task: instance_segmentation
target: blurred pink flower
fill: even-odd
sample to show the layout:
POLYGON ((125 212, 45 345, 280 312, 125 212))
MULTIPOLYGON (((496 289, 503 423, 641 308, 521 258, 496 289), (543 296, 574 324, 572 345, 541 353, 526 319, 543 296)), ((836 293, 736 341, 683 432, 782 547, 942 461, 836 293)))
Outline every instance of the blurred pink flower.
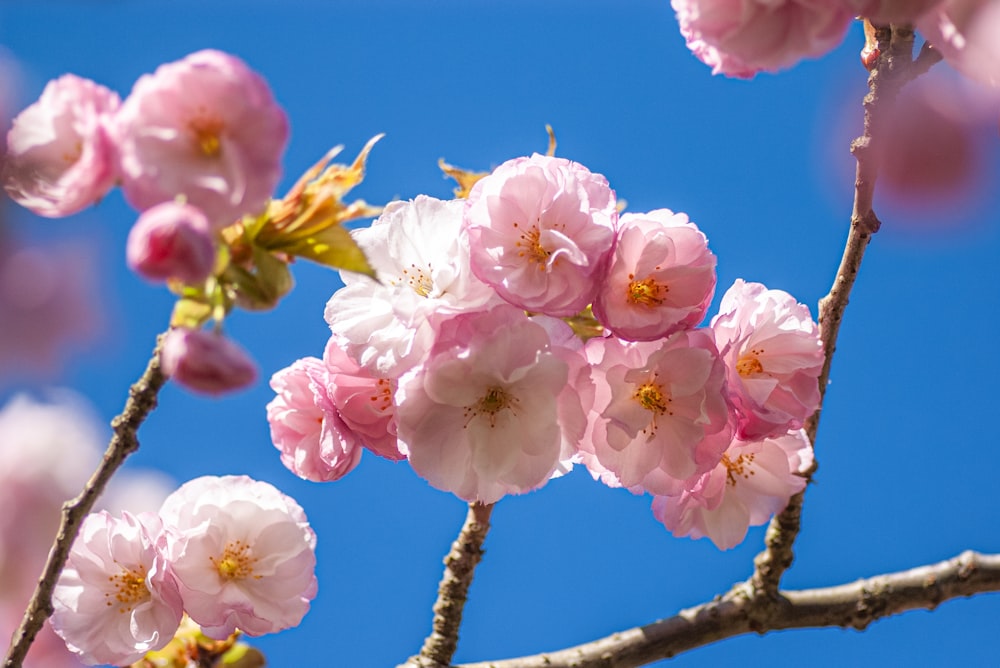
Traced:
POLYGON ((621 339, 647 341, 665 337, 678 330, 697 326, 703 319, 713 296, 716 282, 716 258, 708 248, 706 236, 683 214, 662 209, 643 214, 626 214, 620 217, 618 239, 607 276, 601 283, 593 307, 594 317, 621 339))
POLYGON ((792 66, 804 58, 820 56, 835 48, 843 39, 854 16, 847 2, 832 0, 671 0, 688 47, 702 61, 713 68, 713 73, 747 79, 762 71, 772 72, 792 66))
POLYGON ((205 394, 218 395, 247 387, 256 380, 257 372, 255 363, 239 345, 216 332, 173 327, 165 336, 162 344, 161 365, 164 374, 191 390, 205 394))
POLYGON ((178 584, 185 611, 209 637, 223 639, 238 629, 252 637, 275 632, 299 625, 317 591, 315 550, 316 537, 298 503, 269 484, 242 476, 205 476, 185 483, 166 499, 160 511, 167 536, 167 560, 178 584))
POLYGON ((762 525, 787 505, 790 497, 806 488, 806 480, 802 475, 811 467, 813 460, 812 448, 803 430, 797 430, 783 435, 753 442, 734 441, 713 470, 688 480, 683 490, 671 496, 655 496, 652 505, 654 515, 676 536, 699 538, 708 536, 719 549, 730 549, 744 540, 749 526, 762 525))
POLYGON ((299 477, 317 482, 337 480, 355 468, 362 455, 361 440, 345 423, 330 396, 329 374, 323 361, 312 357, 296 360, 291 366, 274 373, 269 384, 277 395, 266 407, 272 442, 280 450, 282 463, 299 477))
POLYGON ((478 309, 498 300, 493 290, 473 275, 470 269, 468 240, 462 230, 462 200, 444 201, 422 195, 409 202, 400 201, 387 204, 382 214, 370 227, 354 230, 352 234, 382 281, 378 282, 357 273, 340 272, 345 285, 332 296, 325 309, 325 317, 338 344, 353 359, 379 377, 393 380, 422 361, 433 342, 438 320, 461 312, 478 309))
POLYGON ((591 471, 601 477, 608 470, 623 487, 643 489, 658 495, 676 490, 677 482, 712 468, 731 439, 730 408, 725 396, 725 371, 710 332, 703 329, 678 332, 665 341, 647 342, 624 342, 614 337, 589 339, 585 347, 592 363, 597 392, 589 431, 580 448, 593 454, 600 465, 591 471))
POLYGON ((199 284, 212 274, 216 259, 215 244, 207 218, 200 210, 192 206, 172 201, 168 201, 148 209, 140 215, 129 234, 126 247, 126 259, 130 268, 149 280, 162 281, 173 278, 188 284, 199 284))
POLYGON ((111 120, 121 102, 117 94, 87 79, 68 74, 48 83, 40 98, 16 117, 7 136, 7 150, 3 173, 4 189, 14 201, 40 215, 50 217, 63 217, 77 212, 101 199, 111 188, 117 177, 117 158, 110 132, 111 120))
POLYGON ((778 435, 799 427, 819 407, 820 395, 817 381, 825 359, 818 328, 810 316, 809 309, 785 292, 738 279, 722 298, 719 314, 712 319, 711 327, 722 358, 726 365, 731 398, 738 413, 737 438, 749 440, 778 435))
POLYGON ((614 244, 617 218, 616 199, 605 178, 572 161, 536 154, 507 161, 475 184, 468 197, 465 215, 473 272, 510 303, 526 310, 559 317, 574 315, 592 302, 614 244))
POLYGON ((88 245, 66 243, 44 247, 6 247, 0 242, 0 366, 0 379, 12 372, 43 376, 55 374, 59 370, 62 354, 69 348, 90 342, 100 330, 102 310, 98 297, 95 251, 88 245))
POLYGON ((280 178, 280 162, 288 137, 288 122, 263 78, 236 57, 217 51, 205 49, 178 61, 160 66, 154 74, 141 76, 119 111, 117 129, 120 145, 123 188, 128 201, 141 210, 183 194, 189 203, 204 211, 213 227, 224 227, 245 214, 258 214, 263 210, 280 178))
POLYGON ((401 377, 397 394, 397 425, 400 447, 408 457, 413 469, 437 488, 450 491, 466 501, 494 502, 509 493, 523 493, 544 485, 560 464, 562 436, 559 420, 559 395, 567 388, 568 364, 551 350, 548 332, 513 306, 499 305, 486 312, 461 314, 441 323, 438 339, 424 364, 401 377))
POLYGON ((924 15, 916 22, 917 29, 942 55, 947 62, 966 76, 995 87, 1000 85, 1000 0, 945 0, 935 10, 924 15))
POLYGON ((947 0, 847 0, 846 4, 856 13, 877 23, 882 24, 912 22, 947 0))
POLYGON ((162 545, 160 520, 153 514, 144 514, 137 517, 125 512, 119 519, 102 512, 86 516, 53 593, 53 627, 71 650, 79 654, 85 663, 125 665, 137 661, 148 651, 162 648, 173 638, 182 617, 181 600, 174 580, 166 571, 160 549, 162 545))

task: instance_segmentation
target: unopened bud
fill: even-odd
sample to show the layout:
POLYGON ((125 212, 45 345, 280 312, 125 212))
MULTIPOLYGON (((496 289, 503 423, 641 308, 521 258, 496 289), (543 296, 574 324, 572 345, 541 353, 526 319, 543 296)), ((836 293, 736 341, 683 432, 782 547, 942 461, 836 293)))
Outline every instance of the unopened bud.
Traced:
POLYGON ((162 346, 161 367, 165 375, 194 391, 207 394, 217 395, 243 388, 253 383, 257 376, 256 365, 246 352, 234 342, 215 332, 181 328, 173 328, 166 334, 162 346))
POLYGON ((197 284, 203 282, 213 271, 216 256, 215 247, 208 220, 202 211, 192 206, 170 201, 155 206, 142 213, 130 232, 127 242, 126 253, 128 265, 139 274, 152 281, 163 281, 173 278, 187 284, 197 284))

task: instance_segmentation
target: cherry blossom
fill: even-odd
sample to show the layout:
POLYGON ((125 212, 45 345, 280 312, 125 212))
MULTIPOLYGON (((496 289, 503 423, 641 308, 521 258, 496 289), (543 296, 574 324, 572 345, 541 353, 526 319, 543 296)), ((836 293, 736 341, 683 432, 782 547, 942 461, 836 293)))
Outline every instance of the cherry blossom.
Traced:
POLYGON ((242 476, 205 476, 185 483, 165 500, 160 512, 167 533, 166 552, 171 574, 176 578, 185 610, 209 637, 223 639, 239 629, 251 637, 279 631, 299 625, 317 591, 315 548, 316 538, 300 505, 269 484, 242 476))
POLYGON ((790 67, 804 58, 820 56, 831 50, 842 41, 854 16, 849 3, 827 0, 671 0, 688 47, 702 61, 713 68, 713 73, 748 79, 761 71, 775 71, 790 67))
POLYGON ((173 278, 188 284, 202 283, 212 272, 215 264, 216 251, 208 220, 200 210, 192 206, 172 201, 168 201, 146 210, 139 218, 130 232, 126 247, 126 256, 129 267, 149 280, 162 281, 173 278))
POLYGON ((718 315, 713 318, 711 325, 719 351, 726 365, 731 398, 738 413, 737 437, 748 440, 777 435, 801 427, 805 419, 817 409, 820 399, 818 379, 823 363, 823 349, 818 330, 806 306, 799 303, 788 293, 738 279, 723 297, 718 315))
POLYGON ((662 209, 643 214, 624 214, 619 221, 618 239, 606 279, 602 282, 593 305, 594 316, 619 338, 646 341, 665 337, 679 329, 694 327, 702 321, 714 293, 716 257, 708 250, 706 236, 683 214, 662 209))
POLYGON ((50 217, 63 217, 77 212, 101 199, 112 187, 117 177, 117 158, 111 131, 112 119, 121 102, 117 94, 90 80, 68 74, 48 83, 38 101, 27 108, 16 117, 7 136, 7 151, 3 174, 4 189, 14 201, 40 215, 50 217))
POLYGON ((662 342, 624 342, 612 337, 591 339, 586 346, 588 358, 592 361, 597 389, 588 436, 581 445, 581 450, 590 453, 601 466, 591 469, 596 476, 632 489, 664 494, 676 490, 678 482, 714 467, 731 438, 730 409, 725 397, 725 368, 720 359, 710 332, 705 329, 677 332, 662 342))
POLYGON ((379 456, 392 460, 403 460, 404 456, 399 450, 396 435, 395 408, 394 396, 397 382, 386 378, 377 377, 359 365, 331 338, 326 347, 323 360, 328 374, 327 387, 330 398, 344 422, 360 439, 364 446, 379 456))
POLYGON ((183 194, 189 203, 204 211, 213 227, 226 226, 243 215, 261 213, 272 194, 280 176, 280 161, 288 136, 288 122, 264 80, 236 57, 215 50, 203 50, 159 67, 154 74, 141 76, 118 113, 117 133, 120 144, 122 183, 126 197, 140 211, 183 194))
POLYGON ((493 291, 470 272, 468 240, 462 230, 462 201, 441 201, 424 195, 411 201, 390 203, 379 218, 368 227, 351 233, 380 277, 381 283, 349 272, 340 273, 346 286, 334 294, 327 304, 325 317, 338 344, 361 365, 380 377, 394 379, 420 362, 433 343, 438 320, 454 314, 481 308, 497 299, 493 291))
POLYGON ((797 430, 780 436, 752 442, 734 441, 722 456, 721 461, 714 469, 688 481, 682 491, 670 496, 655 496, 652 507, 654 514, 675 536, 703 537, 708 536, 719 549, 730 549, 744 540, 749 526, 762 525, 787 505, 791 496, 803 490, 806 484, 805 474, 812 466, 813 458, 811 445, 804 431, 797 430))
POLYGON ((182 328, 173 328, 165 336, 162 345, 161 366, 164 374, 191 390, 207 394, 217 395, 243 388, 253 383, 257 376, 256 365, 246 352, 234 342, 215 332, 182 328))
POLYGON ((173 638, 182 617, 181 601, 174 579, 166 572, 159 546, 161 527, 157 516, 149 514, 134 516, 125 512, 117 519, 102 511, 86 517, 53 593, 52 627, 66 642, 68 647, 89 664, 107 663, 122 665, 138 661, 147 651, 162 648, 173 638))
POLYGON ((559 467, 563 436, 559 421, 559 396, 567 387, 569 365, 551 350, 551 341, 545 328, 531 321, 520 309, 500 304, 489 311, 458 315, 441 324, 438 339, 424 364, 401 377, 398 390, 397 427, 401 447, 416 472, 437 488, 449 491, 466 500, 492 504, 507 493, 522 493, 542 486, 559 467))
POLYGON ((946 0, 932 11, 923 15, 916 22, 917 29, 942 55, 947 62, 968 77, 993 86, 1000 86, 1000 0, 946 0))
POLYGON ((330 395, 330 380, 326 365, 316 357, 299 359, 290 366, 275 373, 269 382, 277 395, 266 407, 272 442, 281 452, 281 461, 291 471, 302 478, 318 482, 337 480, 352 470, 360 461, 362 450, 360 439, 344 422, 330 395))
POLYGON ((603 277, 607 259, 613 248, 617 218, 615 195, 603 176, 591 172, 581 164, 564 159, 535 154, 507 161, 475 184, 469 195, 465 214, 470 243, 472 271, 480 278, 493 287, 504 300, 526 310, 560 317, 573 315, 590 304, 603 277))

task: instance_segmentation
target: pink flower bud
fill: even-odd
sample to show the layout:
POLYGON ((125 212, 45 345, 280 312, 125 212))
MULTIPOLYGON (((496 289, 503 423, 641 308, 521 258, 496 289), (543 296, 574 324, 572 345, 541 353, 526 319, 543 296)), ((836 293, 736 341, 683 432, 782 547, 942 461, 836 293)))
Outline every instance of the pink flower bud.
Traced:
POLYGON ((208 221, 205 215, 195 207, 170 201, 149 209, 141 215, 129 234, 126 250, 127 262, 132 269, 149 280, 158 281, 174 278, 188 284, 202 283, 212 272, 215 260, 215 248, 208 221))
POLYGON ((161 366, 164 373, 189 389, 202 393, 216 395, 243 388, 254 382, 257 375, 256 365, 246 352, 236 344, 219 334, 202 330, 176 328, 170 330, 164 339, 162 347, 161 366))
POLYGON ((115 149, 109 131, 111 117, 121 104, 117 94, 89 80, 68 74, 49 82, 38 100, 15 118, 7 137, 7 151, 2 184, 13 200, 41 216, 62 217, 75 213, 96 202, 110 190, 117 176, 115 149))

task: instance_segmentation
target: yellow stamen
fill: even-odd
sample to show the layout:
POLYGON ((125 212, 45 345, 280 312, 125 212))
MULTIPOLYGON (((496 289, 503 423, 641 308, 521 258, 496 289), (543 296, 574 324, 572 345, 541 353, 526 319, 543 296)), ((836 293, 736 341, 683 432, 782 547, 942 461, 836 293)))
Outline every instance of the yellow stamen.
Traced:
POLYGON ((107 599, 106 606, 113 607, 116 601, 119 607, 118 612, 122 614, 128 613, 138 604, 149 600, 150 594, 145 583, 146 571, 144 566, 140 565, 135 569, 128 569, 123 567, 119 573, 108 577, 109 582, 114 585, 114 592, 107 592, 103 595, 107 599))
POLYGON ((490 386, 478 401, 464 409, 464 416, 466 420, 466 427, 474 418, 484 414, 488 416, 491 428, 495 427, 498 415, 503 411, 508 409, 515 413, 519 403, 517 397, 510 394, 503 388, 498 386, 490 386))
POLYGON ((726 466, 727 472, 727 485, 732 486, 736 486, 738 476, 747 479, 756 473, 750 466, 753 462, 755 455, 751 453, 749 454, 740 454, 735 460, 731 460, 727 454, 723 454, 721 462, 726 466))
POLYGON ((254 565, 258 559, 250 555, 250 545, 240 540, 236 540, 227 544, 220 558, 208 557, 224 580, 241 580, 251 576, 259 580, 260 575, 254 575, 254 565))
POLYGON ((736 369, 738 374, 743 377, 748 377, 765 372, 763 366, 759 359, 759 355, 763 353, 764 349, 752 349, 740 357, 736 364, 736 369))
POLYGON ((634 279, 634 275, 629 274, 630 281, 626 293, 626 297, 628 301, 634 304, 641 304, 648 307, 653 307, 662 304, 669 289, 668 285, 657 282, 653 277, 648 277, 640 281, 634 279))

